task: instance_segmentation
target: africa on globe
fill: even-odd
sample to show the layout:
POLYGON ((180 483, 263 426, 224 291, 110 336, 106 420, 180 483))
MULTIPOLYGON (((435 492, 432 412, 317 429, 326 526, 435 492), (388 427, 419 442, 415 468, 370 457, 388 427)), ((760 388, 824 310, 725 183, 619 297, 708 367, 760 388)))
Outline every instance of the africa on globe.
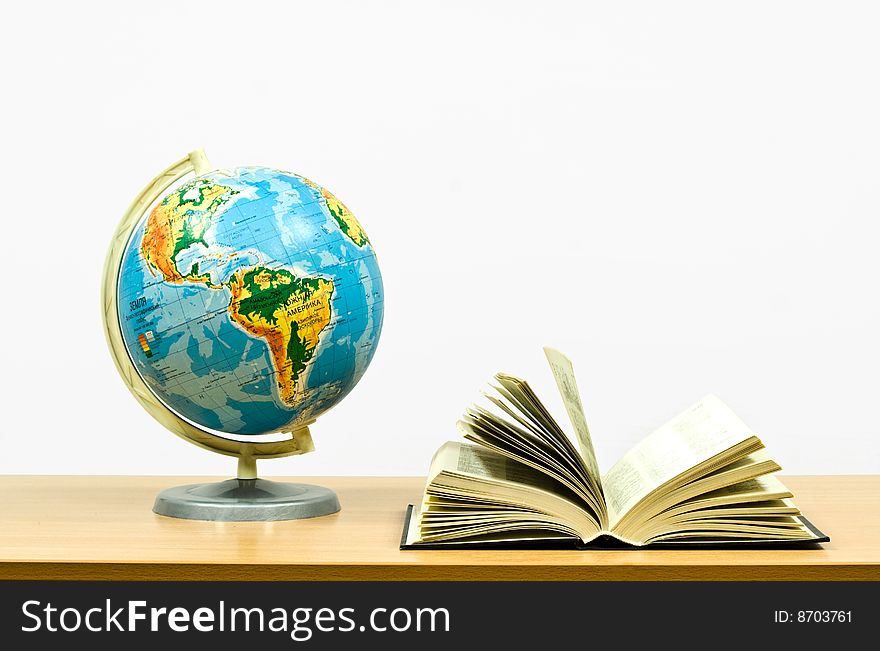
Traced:
POLYGON ((384 318, 382 279, 371 242, 354 216, 330 191, 297 174, 261 167, 245 167, 200 175, 167 193, 133 230, 122 256, 118 277, 118 315, 125 346, 135 368, 152 392, 168 407, 191 423, 225 434, 256 435, 294 428, 297 424, 309 422, 344 398, 360 379, 374 354, 384 318))

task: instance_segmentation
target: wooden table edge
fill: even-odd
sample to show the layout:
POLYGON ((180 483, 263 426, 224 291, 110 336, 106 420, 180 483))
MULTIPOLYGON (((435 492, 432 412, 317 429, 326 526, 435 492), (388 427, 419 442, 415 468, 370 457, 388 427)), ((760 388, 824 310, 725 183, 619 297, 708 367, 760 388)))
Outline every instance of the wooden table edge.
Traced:
POLYGON ((164 563, 46 562, 0 562, 0 581, 324 581, 580 581, 824 581, 880 581, 880 564, 752 565, 713 566, 705 565, 575 566, 555 565, 528 566, 516 565, 414 565, 358 564, 308 565, 164 563))

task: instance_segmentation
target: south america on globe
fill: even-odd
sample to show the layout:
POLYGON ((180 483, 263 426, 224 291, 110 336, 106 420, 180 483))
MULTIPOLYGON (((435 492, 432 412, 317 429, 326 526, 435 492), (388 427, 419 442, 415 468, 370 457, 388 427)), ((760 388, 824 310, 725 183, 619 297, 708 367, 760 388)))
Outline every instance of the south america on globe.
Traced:
POLYGON ((316 418, 344 398, 360 379, 373 357, 383 324, 383 289, 381 276, 372 243, 352 213, 330 191, 299 175, 262 167, 242 167, 229 172, 216 171, 194 178, 165 195, 134 229, 122 255, 117 292, 121 335, 133 365, 154 394, 172 411, 195 425, 222 433, 256 435, 291 430, 316 418))

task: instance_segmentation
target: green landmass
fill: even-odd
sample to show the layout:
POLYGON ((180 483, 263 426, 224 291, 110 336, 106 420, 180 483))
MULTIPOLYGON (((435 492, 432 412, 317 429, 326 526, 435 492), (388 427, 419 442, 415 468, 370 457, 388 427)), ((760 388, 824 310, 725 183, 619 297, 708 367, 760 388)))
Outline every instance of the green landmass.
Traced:
MULTIPOLYGON (((269 343, 275 365, 280 377, 279 386, 282 390, 282 400, 292 400, 295 384, 315 354, 316 343, 307 331, 301 337, 299 331, 301 327, 315 327, 315 319, 310 310, 329 298, 333 287, 331 282, 321 278, 298 277, 285 269, 274 270, 260 266, 235 274, 227 283, 233 294, 229 308, 234 318, 247 329, 254 333, 266 338, 269 343), (318 293, 325 282, 331 286, 324 299, 318 293)), ((318 330, 326 326, 325 322, 318 330)))
POLYGON ((319 287, 320 279, 314 278, 299 278, 285 269, 273 270, 264 267, 256 267, 243 274, 242 283, 251 295, 240 300, 237 312, 246 316, 255 315, 273 325, 278 324, 274 313, 286 304, 291 296, 300 294, 304 295, 304 301, 308 300, 319 287), (255 279, 259 274, 266 274, 269 278, 270 286, 264 290, 255 279), (289 283, 279 283, 280 278, 290 279, 289 283))
POLYGON ((292 377, 297 378, 305 370, 306 366, 313 356, 315 348, 310 348, 305 345, 305 340, 300 338, 298 334, 298 324, 295 320, 291 320, 291 337, 287 347, 287 356, 292 368, 292 377))
POLYGON ((175 193, 165 198, 162 203, 167 204, 173 196, 177 198, 177 211, 184 211, 182 222, 182 233, 176 241, 172 255, 171 260, 178 272, 184 277, 190 280, 204 280, 197 273, 192 271, 185 276, 177 265, 177 255, 196 243, 200 243, 207 247, 209 246, 204 236, 211 224, 211 220, 216 211, 234 195, 240 192, 227 187, 216 184, 206 179, 198 179, 183 186, 175 193), (207 199, 205 190, 221 188, 225 191, 209 200, 207 199), (196 198, 187 199, 183 197, 194 190, 199 194, 196 198))
POLYGON ((342 231, 350 239, 358 246, 362 246, 370 241, 364 236, 366 235, 353 233, 348 222, 343 217, 343 211, 341 208, 335 209, 331 203, 327 202, 328 209, 342 231))
POLYGON ((210 224, 210 220, 204 219, 204 215, 197 215, 187 214, 182 223, 182 232, 180 237, 176 240, 174 250, 172 256, 172 260, 177 267, 176 259, 179 253, 185 250, 195 243, 201 243, 207 247, 207 243, 204 238, 204 234, 210 224), (193 221, 199 222, 194 226, 193 221))

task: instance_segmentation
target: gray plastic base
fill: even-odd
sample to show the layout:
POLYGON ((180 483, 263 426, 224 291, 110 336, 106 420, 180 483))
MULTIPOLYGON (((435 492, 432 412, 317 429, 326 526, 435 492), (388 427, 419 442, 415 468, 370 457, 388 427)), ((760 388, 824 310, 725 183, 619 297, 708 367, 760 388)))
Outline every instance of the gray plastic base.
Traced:
POLYGON ((214 521, 277 521, 310 518, 331 514, 341 510, 337 495, 330 489, 315 485, 277 482, 261 479, 232 479, 221 482, 185 485, 162 490, 156 498, 153 509, 156 514, 177 518, 214 521))

